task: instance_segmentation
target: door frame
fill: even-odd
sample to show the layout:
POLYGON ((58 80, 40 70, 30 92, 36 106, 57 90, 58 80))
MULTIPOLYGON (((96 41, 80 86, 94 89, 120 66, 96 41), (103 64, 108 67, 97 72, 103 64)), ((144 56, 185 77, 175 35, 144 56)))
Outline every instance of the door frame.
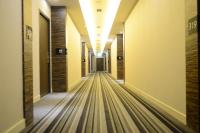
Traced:
MULTIPOLYGON (((25 35, 24 20, 25 16, 24 13, 25 13, 24 9, 25 3, 24 5, 24 0, 21 0, 21 11, 22 17, 21 17, 22 33, 21 31, 22 39, 21 37, 22 41, 22 53, 23 51, 22 58, 22 71, 23 79, 22 77, 23 83, 23 90, 22 94, 23 98, 23 116, 26 122, 26 126, 30 125, 31 123, 32 125, 33 119, 33 89, 32 92, 28 92, 28 94, 26 94, 26 90, 27 91, 25 87, 25 67, 24 69, 25 63, 24 54, 25 50, 25 42, 24 38, 25 40, 24 33, 25 35), (30 102, 25 102, 27 98, 28 97, 30 98, 29 101, 30 102), (28 115, 27 113, 28 110, 28 115)), ((49 18, 39 9, 39 15, 41 14, 43 16, 48 20, 49 28, 49 51, 48 49, 49 53, 49 65, 50 63, 49 69, 50 73, 48 74, 51 74, 52 67, 51 66, 51 55, 50 51, 51 45, 50 35, 51 29, 50 24, 51 22, 49 18)), ((51 75, 49 75, 49 85, 50 83, 49 88, 51 92, 51 85, 52 87, 51 79, 51 75)), ((30 81, 30 84, 34 83, 32 82, 34 81, 30 81)), ((33 68, 33 63, 32 66, 33 68)), ((38 22, 39 24, 39 21, 38 22)))
MULTIPOLYGON (((51 30, 50 18, 48 18, 39 8, 39 18, 40 16, 40 15, 46 19, 48 23, 48 63, 49 61, 48 66, 48 78, 49 88, 48 89, 50 94, 52 92, 52 88, 51 90, 52 86, 51 79, 52 70, 51 63, 52 65, 51 58, 51 38, 50 34, 51 30)), ((39 60, 40 58, 40 52, 39 53, 39 60)), ((40 27, 39 25, 39 29, 40 31, 40 27)), ((40 82, 41 83, 41 80, 40 78, 40 82)), ((41 91, 40 94, 41 96, 41 91)), ((40 23, 39 21, 38 23, 40 23)), ((40 51, 40 47, 39 50, 40 51)), ((40 86, 42 85, 40 84, 40 86)), ((41 86, 40 88, 41 90, 41 86)), ((40 22, 40 19, 39 20, 40 22)), ((39 39, 40 41, 40 38, 39 39)), ((40 62, 39 63, 40 65, 40 62)), ((40 66, 39 67, 40 69, 40 66)))

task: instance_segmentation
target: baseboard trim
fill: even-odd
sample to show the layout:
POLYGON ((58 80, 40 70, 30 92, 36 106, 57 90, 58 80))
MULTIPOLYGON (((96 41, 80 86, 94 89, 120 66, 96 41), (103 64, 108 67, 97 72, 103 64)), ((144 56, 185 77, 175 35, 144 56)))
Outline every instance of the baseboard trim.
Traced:
POLYGON ((42 96, 38 95, 33 98, 33 103, 35 103, 39 101, 41 97, 42 96))
POLYGON ((83 79, 81 78, 80 80, 70 85, 69 84, 68 91, 71 91, 76 85, 80 83, 83 79))
POLYGON ((127 82, 125 82, 125 86, 129 88, 131 88, 131 90, 132 90, 138 95, 144 98, 152 103, 156 106, 157 106, 172 116, 181 122, 186 125, 186 114, 184 114, 174 108, 167 104, 161 101, 145 92, 132 85, 127 82))
POLYGON ((25 119, 23 119, 19 121, 11 127, 4 132, 6 133, 17 133, 21 131, 25 128, 25 119))

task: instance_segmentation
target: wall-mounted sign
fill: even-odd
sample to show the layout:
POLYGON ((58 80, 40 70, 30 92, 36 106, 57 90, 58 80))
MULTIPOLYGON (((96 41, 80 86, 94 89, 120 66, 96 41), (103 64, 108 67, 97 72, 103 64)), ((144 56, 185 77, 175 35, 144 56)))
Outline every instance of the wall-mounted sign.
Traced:
POLYGON ((66 48, 56 48, 56 55, 66 55, 67 53, 67 52, 66 48))
POLYGON ((193 34, 198 32, 198 25, 197 16, 194 17, 190 19, 189 18, 188 25, 188 31, 189 35, 193 34))
POLYGON ((26 24, 25 29, 26 40, 32 41, 32 27, 27 25, 26 24))
POLYGON ((117 56, 117 60, 123 60, 123 56, 117 56))
POLYGON ((85 62, 85 59, 82 59, 82 62, 85 62))

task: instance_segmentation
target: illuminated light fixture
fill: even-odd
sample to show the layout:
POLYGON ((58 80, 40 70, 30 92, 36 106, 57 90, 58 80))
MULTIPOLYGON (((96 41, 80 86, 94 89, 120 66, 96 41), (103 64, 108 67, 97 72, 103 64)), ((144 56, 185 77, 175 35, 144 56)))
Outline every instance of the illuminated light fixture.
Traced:
POLYGON ((119 6, 121 2, 121 0, 108 0, 108 5, 106 13, 106 16, 104 20, 103 31, 101 41, 101 47, 100 54, 103 54, 104 49, 108 39, 113 23, 118 10, 119 6))
POLYGON ((91 0, 79 0, 80 6, 83 14, 87 29, 89 36, 90 42, 92 46, 94 54, 96 55, 96 44, 95 46, 96 42, 96 38, 95 27, 94 19, 92 13, 92 9, 89 1, 91 0))

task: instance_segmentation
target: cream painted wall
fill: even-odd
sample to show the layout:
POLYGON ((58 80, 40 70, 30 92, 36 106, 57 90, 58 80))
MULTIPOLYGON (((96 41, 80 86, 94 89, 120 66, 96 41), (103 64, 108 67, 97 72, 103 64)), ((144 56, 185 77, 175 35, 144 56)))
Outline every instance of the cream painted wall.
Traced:
POLYGON ((81 40, 80 35, 74 24, 69 15, 70 14, 67 14, 66 25, 66 40, 67 50, 68 56, 67 54, 68 70, 68 91, 70 91, 73 87, 75 85, 82 79, 81 76, 81 40))
POLYGON ((117 38, 114 38, 116 39, 112 42, 111 49, 111 74, 116 80, 117 78, 117 38))
POLYGON ((85 61, 86 65, 86 77, 88 74, 88 48, 86 44, 85 51, 85 57, 86 63, 85 61))
POLYGON ((0 54, 1 52, 0 60, 1 64, 0 65, 0 132, 7 132, 15 130, 17 132, 19 132, 23 127, 24 129, 25 123, 23 117, 23 98, 22 94, 23 90, 22 71, 22 14, 21 9, 22 11, 22 5, 21 0, 16 0, 14 3, 13 0, 3 0, 5 1, 0 1, 0 14, 1 18, 0 25, 0 54))
POLYGON ((50 7, 46 1, 47 0, 32 0, 32 14, 33 32, 33 98, 34 102, 38 101, 40 98, 40 77, 39 54, 39 16, 40 12, 48 18, 51 19, 51 11, 50 7))
POLYGON ((185 1, 181 0, 140 0, 131 14, 125 24, 125 74, 126 84, 131 86, 137 88, 140 93, 145 95, 153 101, 157 102, 164 110, 173 115, 178 119, 185 123, 186 106, 186 102, 185 59, 185 12, 184 5, 185 1))

